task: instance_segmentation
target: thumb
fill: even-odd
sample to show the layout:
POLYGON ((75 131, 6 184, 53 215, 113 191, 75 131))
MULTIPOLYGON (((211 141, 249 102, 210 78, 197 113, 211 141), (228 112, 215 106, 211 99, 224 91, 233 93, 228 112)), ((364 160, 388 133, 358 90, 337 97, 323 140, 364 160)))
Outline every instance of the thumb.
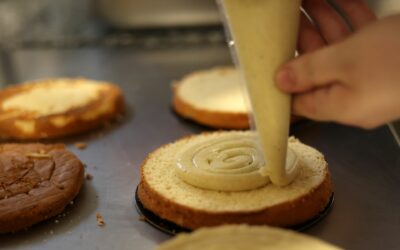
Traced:
POLYGON ((339 45, 332 45, 303 55, 281 66, 276 75, 276 81, 277 87, 286 92, 293 93, 299 93, 308 91, 331 83, 334 81, 340 81, 344 66, 343 60, 344 60, 343 56, 341 55, 339 45))

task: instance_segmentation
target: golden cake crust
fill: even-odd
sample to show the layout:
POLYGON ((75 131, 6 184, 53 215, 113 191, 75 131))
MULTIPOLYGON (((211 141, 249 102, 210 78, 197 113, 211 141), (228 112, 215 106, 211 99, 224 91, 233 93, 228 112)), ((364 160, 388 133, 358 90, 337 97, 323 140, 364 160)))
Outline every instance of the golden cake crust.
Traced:
MULTIPOLYGON (((82 78, 60 78, 56 79, 39 80, 8 87, 0 91, 0 137, 27 140, 61 137, 86 131, 97 127, 114 118, 123 113, 124 109, 124 100, 120 89, 116 85, 104 82, 95 81, 82 78), (80 92, 81 88, 87 88, 88 85, 93 86, 95 85, 96 95, 86 101, 82 100, 76 105, 66 106, 65 109, 58 107, 56 111, 42 112, 36 111, 29 107, 29 103, 24 106, 19 106, 14 101, 20 96, 29 96, 29 94, 39 89, 43 98, 57 99, 57 97, 45 94, 46 89, 53 89, 62 88, 59 93, 62 98, 63 90, 74 91, 76 94, 80 92), (8 105, 13 101, 13 105, 8 105)), ((48 101, 47 105, 51 108, 52 99, 48 101)), ((69 99, 63 101, 68 105, 69 99)), ((33 97, 29 101, 35 101, 33 97)), ((54 105, 60 105, 60 101, 54 105)))
MULTIPOLYGON (((168 198, 153 188, 148 180, 152 177, 145 174, 144 169, 152 157, 160 150, 172 144, 168 144, 150 154, 142 164, 141 181, 138 187, 138 196, 144 207, 164 219, 171 221, 180 226, 190 229, 196 229, 202 227, 214 226, 224 224, 239 224, 243 223, 253 225, 267 225, 283 227, 295 226, 308 221, 316 216, 325 209, 331 197, 333 188, 326 162, 322 175, 321 181, 306 193, 280 203, 255 209, 249 209, 245 211, 213 211, 184 205, 174 200, 168 198)), ((189 138, 184 138, 180 140, 186 140, 189 138)), ((234 196, 234 193, 229 194, 234 196)))

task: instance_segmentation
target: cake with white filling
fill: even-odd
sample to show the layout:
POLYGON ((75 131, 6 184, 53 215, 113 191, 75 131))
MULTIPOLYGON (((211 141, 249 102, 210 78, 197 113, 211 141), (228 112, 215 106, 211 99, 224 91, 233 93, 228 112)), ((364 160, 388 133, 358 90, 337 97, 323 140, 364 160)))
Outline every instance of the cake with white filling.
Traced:
POLYGON ((292 227, 306 222, 318 216, 328 206, 332 193, 332 185, 328 167, 323 155, 315 149, 304 144, 294 138, 290 138, 288 144, 290 149, 296 154, 299 171, 295 179, 289 184, 283 187, 273 184, 264 176, 256 176, 259 166, 254 165, 256 161, 262 164, 262 160, 257 160, 259 152, 255 145, 243 143, 236 146, 239 137, 249 141, 254 137, 254 132, 242 132, 232 131, 207 133, 184 138, 160 148, 148 155, 141 168, 141 181, 138 187, 138 197, 143 206, 161 218, 184 228, 191 229, 227 224, 236 224, 267 225, 283 227, 292 227), (189 162, 200 165, 196 167, 201 169, 197 172, 186 168, 182 169, 181 164, 185 162, 184 157, 189 157, 189 162), (184 178, 185 174, 189 175, 194 174, 194 178, 184 178), (229 184, 218 186, 218 182, 227 182, 229 184), (218 144, 219 140, 228 146, 222 146, 218 144), (207 144, 217 148, 207 149, 207 144), (204 178, 202 183, 196 183, 200 178, 204 178), (229 177, 225 178, 227 173, 229 177))

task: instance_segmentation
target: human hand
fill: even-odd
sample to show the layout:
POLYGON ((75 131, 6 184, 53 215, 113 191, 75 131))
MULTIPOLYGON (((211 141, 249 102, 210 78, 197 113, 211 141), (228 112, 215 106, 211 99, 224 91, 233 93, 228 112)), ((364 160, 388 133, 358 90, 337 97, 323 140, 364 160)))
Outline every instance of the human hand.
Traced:
POLYGON ((342 18, 324 0, 305 0, 303 6, 316 25, 315 27, 303 14, 301 22, 298 50, 302 55, 282 66, 276 75, 277 85, 281 90, 293 94, 293 113, 321 121, 332 121, 367 128, 373 128, 400 117, 400 31, 400 15, 392 16, 375 22, 375 16, 361 0, 336 0, 339 6, 347 16, 348 21, 354 30, 354 34, 350 31, 342 18))

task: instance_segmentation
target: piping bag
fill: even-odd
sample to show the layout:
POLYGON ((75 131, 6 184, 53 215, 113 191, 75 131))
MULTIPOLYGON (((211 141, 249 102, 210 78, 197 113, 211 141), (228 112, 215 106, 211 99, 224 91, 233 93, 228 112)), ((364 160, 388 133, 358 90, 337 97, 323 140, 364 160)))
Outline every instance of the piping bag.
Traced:
MULTIPOLYGON (((295 52, 298 32, 301 0, 218 0, 225 15, 225 26, 228 34, 233 40, 229 42, 233 56, 242 73, 244 79, 253 112, 251 118, 257 132, 261 149, 264 155, 266 165, 259 170, 262 175, 268 175, 273 184, 283 186, 291 183, 298 173, 298 164, 286 164, 287 158, 298 157, 288 146, 288 138, 290 122, 291 96, 282 92, 275 86, 275 77, 278 67, 295 56, 295 52)), ((298 162, 292 159, 287 162, 298 162)))

